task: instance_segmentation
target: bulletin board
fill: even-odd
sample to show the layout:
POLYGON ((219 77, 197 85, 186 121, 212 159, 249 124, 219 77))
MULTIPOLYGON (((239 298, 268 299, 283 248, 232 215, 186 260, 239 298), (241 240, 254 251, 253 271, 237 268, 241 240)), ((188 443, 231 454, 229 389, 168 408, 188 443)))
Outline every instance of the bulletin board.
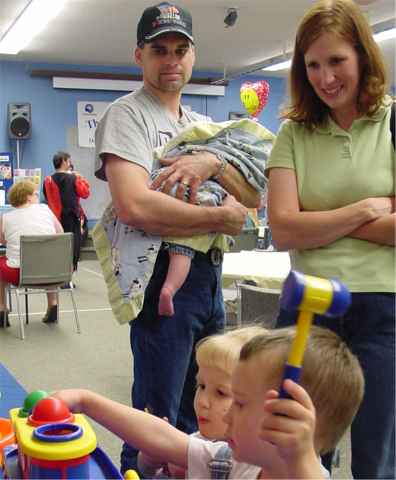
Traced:
POLYGON ((18 182, 19 181, 30 181, 36 185, 38 190, 39 191, 40 191, 41 181, 41 168, 35 168, 31 169, 14 169, 14 183, 18 182))
POLYGON ((8 205, 7 198, 8 191, 11 187, 13 183, 13 173, 12 152, 0 152, 0 207, 8 205))

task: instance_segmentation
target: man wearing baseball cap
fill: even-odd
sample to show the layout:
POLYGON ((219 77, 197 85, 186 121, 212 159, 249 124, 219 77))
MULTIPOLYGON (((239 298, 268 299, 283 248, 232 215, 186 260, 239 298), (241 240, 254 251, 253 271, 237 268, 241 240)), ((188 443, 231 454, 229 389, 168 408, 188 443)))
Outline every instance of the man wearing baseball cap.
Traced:
MULTIPOLYGON (((190 80, 195 57, 191 15, 184 9, 169 3, 162 3, 145 9, 138 24, 135 58, 143 73, 143 87, 117 100, 107 109, 96 130, 96 177, 108 181, 117 223, 140 229, 149 234, 189 236, 216 231, 233 235, 238 234, 243 227, 248 210, 234 196, 248 206, 255 206, 258 200, 242 176, 232 165, 226 165, 212 153, 205 152, 177 157, 169 168, 156 181, 163 186, 162 193, 149 186, 149 173, 160 165, 153 165, 153 150, 162 145, 181 131, 191 122, 207 118, 183 108, 180 102, 183 87, 190 80), (221 207, 202 207, 194 204, 198 185, 214 175, 230 194, 221 207), (178 198, 182 198, 186 188, 191 188, 191 203, 186 203, 167 194, 178 181, 178 198)), ((132 399, 134 407, 147 410, 160 417, 167 417, 171 423, 187 433, 198 430, 193 408, 196 369, 194 359, 194 345, 202 338, 220 331, 224 326, 224 311, 221 287, 221 265, 208 254, 199 253, 195 255, 188 278, 174 298, 175 315, 168 317, 158 316, 158 298, 168 267, 169 257, 165 247, 158 252, 154 271, 146 290, 143 309, 136 319, 132 321, 130 335, 134 364, 132 399)), ((136 451, 125 443, 121 457, 121 471, 136 467, 136 451)), ((119 228, 120 235, 129 228, 119 228)), ((171 162, 163 160, 165 166, 171 162)))
POLYGON ((185 36, 193 43, 194 43, 192 32, 192 19, 190 13, 186 10, 167 3, 163 3, 156 6, 150 7, 145 10, 138 24, 137 39, 137 44, 148 42, 165 33, 179 33, 185 36))

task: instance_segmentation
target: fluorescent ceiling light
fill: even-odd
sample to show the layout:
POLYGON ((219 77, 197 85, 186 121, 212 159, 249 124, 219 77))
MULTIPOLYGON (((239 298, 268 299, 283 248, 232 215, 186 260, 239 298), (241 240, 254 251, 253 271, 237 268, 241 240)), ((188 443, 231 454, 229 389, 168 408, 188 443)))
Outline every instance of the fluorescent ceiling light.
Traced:
MULTIPOLYGON (((386 30, 373 34, 373 36, 376 42, 379 43, 386 40, 391 39, 396 37, 396 28, 391 28, 386 30)), ((282 61, 271 64, 262 68, 262 70, 267 71, 275 71, 284 70, 290 68, 291 64, 291 59, 282 61)))
POLYGON ((62 8, 66 0, 31 0, 27 6, 17 18, 2 38, 0 42, 0 54, 17 54, 46 26, 48 22, 58 14, 62 8))
POLYGON ((275 71, 282 70, 290 68, 291 64, 291 59, 288 60, 276 63, 273 64, 263 68, 263 70, 268 71, 275 71))
POLYGON ((373 36, 376 42, 379 43, 386 40, 391 39, 396 37, 396 28, 390 28, 392 29, 385 30, 381 32, 375 33, 373 36))

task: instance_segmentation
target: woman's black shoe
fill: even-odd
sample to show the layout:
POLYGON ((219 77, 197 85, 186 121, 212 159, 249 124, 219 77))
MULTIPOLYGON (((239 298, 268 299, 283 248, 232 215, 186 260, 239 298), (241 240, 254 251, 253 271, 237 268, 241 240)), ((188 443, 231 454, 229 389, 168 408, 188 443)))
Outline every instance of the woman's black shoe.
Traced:
POLYGON ((8 319, 8 311, 1 311, 0 314, 0 328, 5 328, 10 327, 10 323, 8 319))
POLYGON ((43 319, 42 318, 42 322, 47 324, 52 323, 57 323, 58 321, 58 305, 55 305, 48 308, 46 313, 43 319))

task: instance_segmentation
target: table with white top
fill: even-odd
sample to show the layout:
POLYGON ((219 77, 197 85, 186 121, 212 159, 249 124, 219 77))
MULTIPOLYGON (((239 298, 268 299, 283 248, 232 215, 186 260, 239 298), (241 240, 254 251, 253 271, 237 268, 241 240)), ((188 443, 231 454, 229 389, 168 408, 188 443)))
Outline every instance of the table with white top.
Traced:
POLYGON ((251 251, 243 251, 235 253, 225 253, 222 270, 222 277, 223 285, 226 289, 234 282, 238 283, 244 281, 254 282, 258 287, 280 291, 284 280, 290 271, 290 258, 288 252, 282 252, 253 250, 251 251))
POLYGON ((244 323, 258 322, 263 325, 269 327, 273 326, 279 307, 279 297, 283 283, 291 268, 289 254, 285 252, 280 252, 260 250, 253 250, 234 253, 225 253, 223 262, 222 281, 224 289, 236 284, 237 290, 237 322, 239 326, 244 323))

